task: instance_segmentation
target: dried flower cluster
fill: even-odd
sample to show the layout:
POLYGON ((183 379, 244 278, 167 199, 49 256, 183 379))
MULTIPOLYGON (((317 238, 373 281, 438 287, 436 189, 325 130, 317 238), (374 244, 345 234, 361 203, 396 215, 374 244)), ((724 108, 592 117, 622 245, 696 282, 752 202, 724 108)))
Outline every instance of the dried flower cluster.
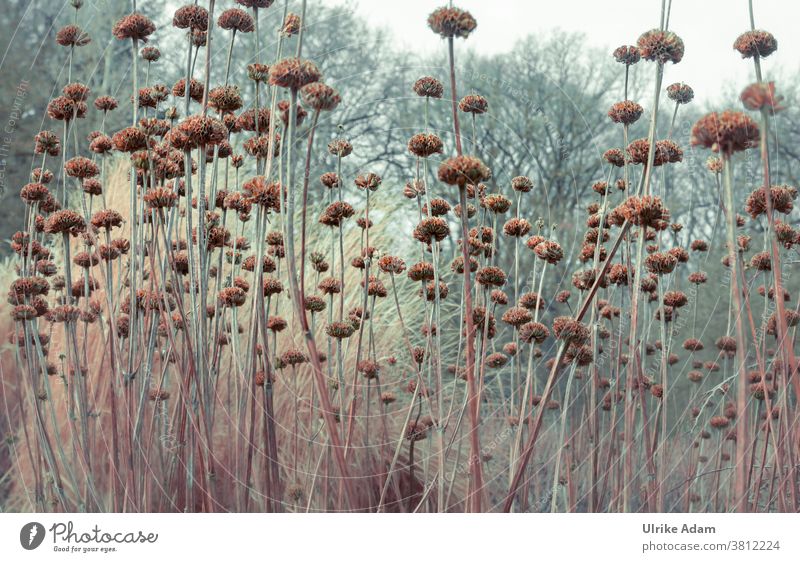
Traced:
MULTIPOLYGON (((18 192, 26 210, 11 241, 15 271, 7 292, 8 357, 23 440, 20 464, 34 475, 31 509, 104 511, 469 510, 528 510, 548 503, 550 510, 649 511, 799 508, 790 462, 799 453, 790 423, 798 414, 794 330, 800 323, 786 274, 788 252, 800 246, 800 232, 792 216, 798 191, 769 173, 769 120, 783 108, 772 81, 752 83, 740 95, 747 113, 730 110, 706 114, 691 128, 691 146, 713 150, 691 198, 676 171, 687 165, 674 117, 695 97, 693 89, 680 81, 665 87, 674 121, 665 125, 657 103, 646 111, 653 128, 642 138, 644 107, 628 98, 628 72, 642 59, 655 62, 657 100, 666 63, 683 60, 683 40, 661 27, 612 52, 626 88, 607 112, 614 141, 598 150, 602 174, 574 190, 585 209, 569 217, 550 215, 552 185, 529 158, 515 171, 496 166, 497 147, 478 133, 501 104, 474 92, 459 98, 454 38, 468 38, 478 25, 470 13, 449 5, 429 14, 428 27, 447 42, 449 81, 427 75, 404 87, 420 117, 401 146, 380 146, 403 155, 396 170, 368 152, 384 139, 356 138, 337 117, 360 111, 359 88, 322 78, 337 67, 303 58, 307 16, 287 13, 274 26, 279 56, 267 61, 255 34, 273 0, 239 0, 216 15, 213 3, 189 3, 174 12, 171 26, 181 41, 142 46, 162 33, 144 13, 126 14, 109 31, 133 57, 131 89, 118 99, 79 82, 79 64, 46 106, 51 125, 30 142, 36 165, 18 192), (743 202, 732 197, 737 153, 759 145, 765 170, 743 202), (726 241, 687 220, 698 201, 718 203, 726 241), (173 48, 190 63, 171 87, 159 81, 173 48), (231 60, 207 73, 190 61, 208 58, 224 36, 231 60), (698 303, 707 299, 723 309, 721 327, 698 315, 698 303), (96 115, 100 130, 74 132, 96 115), (257 49, 245 53, 241 35, 249 33, 257 49)), ((755 30, 740 35, 733 47, 757 66, 778 47, 772 34, 755 30)), ((77 24, 84 16, 74 1, 78 17, 54 38, 74 58, 91 39, 77 24)))

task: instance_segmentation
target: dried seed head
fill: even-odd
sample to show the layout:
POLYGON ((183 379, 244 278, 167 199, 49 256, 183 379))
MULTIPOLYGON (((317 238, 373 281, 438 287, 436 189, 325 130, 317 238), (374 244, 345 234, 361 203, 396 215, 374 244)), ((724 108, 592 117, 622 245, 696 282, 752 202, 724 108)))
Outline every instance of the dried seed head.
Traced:
POLYGON ((298 34, 300 31, 302 22, 300 16, 294 13, 288 12, 281 29, 281 33, 287 37, 298 34))
POLYGON ((159 60, 161 56, 161 52, 158 48, 151 46, 147 46, 142 49, 140 53, 143 59, 149 63, 155 62, 159 60))
POLYGON ((183 6, 177 9, 173 17, 173 26, 180 29, 188 29, 191 31, 207 31, 208 27, 209 17, 208 11, 203 7, 196 4, 192 4, 183 6))
POLYGON ((603 158, 610 164, 617 167, 624 167, 624 156, 622 150, 615 148, 613 148, 608 150, 603 154, 603 158))
POLYGON ((335 156, 342 158, 347 156, 351 154, 353 149, 352 145, 349 141, 339 138, 341 139, 335 139, 328 144, 328 149, 329 153, 335 156))
POLYGON ((625 100, 612 105, 608 112, 608 115, 611 120, 616 123, 629 124, 635 123, 641 116, 643 112, 643 109, 641 105, 635 102, 629 100, 625 100))
POLYGON ((53 213, 46 219, 44 231, 51 234, 63 234, 68 233, 76 236, 85 231, 86 225, 84 220, 79 213, 68 209, 57 211, 53 213))
POLYGON ((668 98, 679 104, 688 104, 694 97, 693 89, 685 83, 674 83, 666 88, 668 98))
POLYGON ((703 146, 712 150, 728 156, 735 152, 745 150, 756 145, 760 137, 759 128, 756 122, 744 113, 727 110, 721 113, 712 112, 698 120, 693 127, 691 142, 692 146, 703 146))
POLYGON ((303 86, 300 92, 304 103, 316 111, 330 111, 336 108, 342 100, 339 94, 334 88, 321 82, 312 82, 303 86))
POLYGON ((408 143, 408 150, 417 157, 426 158, 434 154, 442 153, 443 148, 443 144, 441 140, 437 135, 430 133, 422 133, 412 136, 408 143))
POLYGON ((56 35, 56 41, 59 45, 69 47, 77 47, 84 46, 90 43, 91 39, 87 33, 82 30, 78 25, 68 25, 61 28, 56 35))
POLYGON ((587 342, 589 338, 589 329, 582 323, 570 317, 562 316, 555 319, 553 325, 553 332, 557 338, 576 345, 581 345, 587 342))
POLYGON ((105 95, 99 97, 95 99, 94 105, 96 109, 106 112, 108 111, 112 111, 118 107, 118 102, 114 97, 105 95))
POLYGON ((269 83, 276 86, 298 90, 304 86, 313 82, 318 82, 321 78, 321 74, 316 65, 312 62, 304 59, 294 58, 285 58, 270 67, 269 83))
POLYGON ((487 180, 491 177, 491 171, 480 159, 470 156, 457 156, 445 160, 440 166, 438 170, 438 177, 440 181, 450 185, 456 185, 460 187, 465 187, 468 183, 475 184, 487 180))
POLYGON ((458 37, 466 39, 477 26, 477 22, 468 11, 453 7, 441 7, 430 14, 427 21, 429 26, 433 32, 445 38, 458 37))
POLYGON ((155 26, 149 18, 139 13, 134 13, 123 17, 115 23, 112 31, 115 37, 120 40, 130 39, 137 41, 146 42, 148 38, 155 30, 155 26))
POLYGON ((649 196, 635 197, 637 196, 630 196, 618 208, 618 212, 629 222, 637 226, 647 227, 659 231, 664 230, 668 227, 670 218, 669 210, 664 207, 662 201, 659 197, 649 196))
POLYGON ((505 272, 497 266, 487 266, 478 270, 476 274, 476 281, 480 284, 486 286, 491 286, 502 287, 505 283, 507 278, 505 272))
POLYGON ((675 33, 658 29, 654 29, 642 34, 638 39, 637 43, 641 56, 646 60, 655 61, 661 64, 668 62, 679 63, 684 55, 684 43, 675 33))
POLYGON ((635 64, 642 58, 638 48, 634 46, 627 46, 623 45, 614 50, 613 55, 616 61, 625 65, 628 66, 635 64))
POLYGON ((475 114, 475 115, 487 113, 488 109, 488 100, 484 97, 479 95, 471 94, 463 97, 459 103, 459 108, 462 112, 475 114))
POLYGON ((533 189, 534 185, 532 180, 526 176, 518 176, 513 178, 511 184, 513 190, 518 192, 527 193, 533 189))
POLYGON ((416 81, 413 87, 414 92, 420 97, 441 98, 443 95, 444 88, 441 82, 434 78, 429 76, 424 76, 416 81))
POLYGON ((741 93, 740 98, 745 108, 755 111, 766 109, 773 114, 786 109, 779 103, 783 100, 783 96, 776 96, 774 81, 767 83, 755 83, 750 85, 741 93))
POLYGON ((776 39, 771 33, 761 30, 752 30, 741 34, 734 42, 733 48, 741 53, 742 58, 751 58, 757 56, 763 58, 768 56, 777 50, 778 45, 776 39))
POLYGON ((218 24, 220 28, 227 30, 231 30, 242 33, 249 33, 254 31, 254 21, 252 16, 243 10, 238 8, 230 8, 221 13, 218 19, 218 24))

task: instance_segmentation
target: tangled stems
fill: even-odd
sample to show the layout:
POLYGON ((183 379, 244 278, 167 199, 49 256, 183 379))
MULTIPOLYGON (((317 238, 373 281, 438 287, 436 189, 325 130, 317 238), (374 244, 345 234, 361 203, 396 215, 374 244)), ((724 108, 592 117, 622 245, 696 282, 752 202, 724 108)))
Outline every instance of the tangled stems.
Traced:
MULTIPOLYGON (((786 319, 786 309, 784 299, 779 296, 784 294, 782 261, 779 247, 774 234, 770 235, 775 230, 774 207, 771 191, 771 173, 768 140, 770 136, 770 109, 765 105, 760 109, 760 122, 761 130, 759 145, 763 177, 762 189, 766 206, 767 228, 764 233, 765 241, 769 238, 776 307, 776 335, 784 366, 783 372, 792 383, 795 393, 796 399, 800 401, 800 381, 796 375, 797 369, 797 359, 794 352, 794 338, 789 336, 789 331, 786 319)), ((757 52, 753 57, 756 79, 759 84, 764 84, 763 76, 760 62, 760 56, 757 52)), ((751 31, 755 31, 755 20, 752 0, 748 0, 748 8, 751 31)), ((797 496, 794 486, 788 485, 794 504, 797 509, 797 496)), ((795 411, 792 427, 798 428, 798 413, 795 411)), ((794 479, 797 474, 797 468, 793 462, 791 472, 794 479)), ((738 433, 742 429, 737 429, 737 438, 743 438, 742 434, 738 433)), ((737 486, 740 474, 737 470, 737 486)), ((789 454, 792 455, 792 449, 789 447, 789 454)))
POLYGON ((326 425, 334 456, 351 508, 358 508, 356 496, 346 463, 342 444, 336 428, 336 422, 314 336, 310 329, 303 303, 298 281, 294 237, 294 209, 295 203, 293 169, 293 148, 296 125, 297 89, 291 88, 287 142, 286 183, 288 187, 288 198, 286 212, 286 253, 288 261, 288 276, 296 317, 300 320, 302 332, 309 352, 318 393, 320 397, 322 413, 326 425))
MULTIPOLYGON (((503 503, 503 512, 510 512, 516 495, 520 487, 525 471, 533 452, 540 430, 545 408, 539 408, 529 430, 528 440, 514 469, 514 475, 503 503)), ((583 319, 600 287, 601 281, 610 268, 614 256, 618 250, 625 236, 630 231, 631 223, 627 221, 622 226, 619 234, 614 244, 608 253, 608 257, 602 268, 598 273, 592 286, 587 293, 584 301, 574 319, 579 322, 583 319)), ((560 346, 552 366, 542 394, 540 403, 546 404, 550 397, 561 369, 562 363, 568 347, 568 342, 563 342, 560 346)))

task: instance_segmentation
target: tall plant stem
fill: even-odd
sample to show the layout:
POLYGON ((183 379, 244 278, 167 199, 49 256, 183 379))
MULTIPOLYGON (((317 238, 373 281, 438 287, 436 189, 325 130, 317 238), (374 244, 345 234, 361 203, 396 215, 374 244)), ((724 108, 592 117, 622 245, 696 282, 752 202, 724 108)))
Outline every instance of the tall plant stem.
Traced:
POLYGON ((305 160, 303 182, 301 219, 300 278, 300 293, 304 303, 305 301, 305 278, 307 242, 306 244, 307 224, 308 192, 312 149, 314 137, 320 114, 320 110, 315 110, 311 127, 308 133, 308 140, 305 160))
MULTIPOLYGON (((748 512, 748 492, 747 488, 748 468, 747 463, 748 431, 749 420, 747 412, 747 392, 748 388, 744 333, 742 319, 742 294, 739 285, 739 262, 737 258, 736 217, 734 209, 732 167, 730 155, 723 155, 723 178, 726 214, 727 247, 730 257, 731 281, 735 319, 736 344, 735 373, 738 379, 736 396, 737 408, 735 460, 734 505, 737 512, 748 512)), ((776 297, 778 301, 783 300, 776 297)))
MULTIPOLYGON (((470 433, 471 459, 470 463, 471 485, 469 506, 471 512, 478 513, 482 511, 483 480, 479 431, 479 403, 475 377, 475 331, 473 315, 472 290, 468 245, 469 222, 467 208, 466 185, 459 185, 459 200, 461 207, 461 225, 463 269, 463 285, 466 327, 466 371, 468 391, 468 407, 471 423, 470 433)), ((457 154, 462 155, 461 133, 458 117, 458 109, 454 55, 453 37, 448 37, 448 47, 453 125, 457 154)))
MULTIPOLYGON (((777 306, 776 331, 779 348, 782 354, 784 368, 783 372, 792 382, 795 394, 796 401, 800 402, 800 379, 797 375, 797 359, 794 352, 794 338, 789 336, 784 299, 778 296, 783 294, 783 276, 780 251, 774 232, 775 225, 774 214, 774 207, 771 194, 771 172, 768 141, 770 134, 770 110, 768 106, 763 106, 761 110, 760 152, 763 174, 763 187, 768 225, 766 236, 770 234, 771 260, 774 283, 775 302, 777 306)), ((794 510, 798 509, 796 487, 797 463, 793 461, 792 447, 788 448, 791 464, 792 483, 790 489, 794 510)), ((763 84, 763 77, 760 61, 760 57, 757 53, 753 58, 757 82, 763 84)), ((755 30, 755 22, 753 4, 753 0, 748 0, 748 8, 751 30, 755 30)), ((796 434, 798 430, 798 412, 796 408, 793 417, 792 426, 796 434)))

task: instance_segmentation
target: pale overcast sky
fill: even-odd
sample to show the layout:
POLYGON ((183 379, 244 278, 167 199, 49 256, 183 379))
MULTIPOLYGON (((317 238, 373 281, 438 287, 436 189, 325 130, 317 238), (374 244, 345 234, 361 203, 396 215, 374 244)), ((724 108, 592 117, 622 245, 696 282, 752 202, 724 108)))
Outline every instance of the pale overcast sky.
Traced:
MULTIPOLYGON (((610 50, 622 44, 634 44, 640 33, 658 26, 661 0, 458 0, 455 5, 472 12, 479 26, 466 42, 480 52, 495 54, 510 51, 516 41, 528 35, 546 32, 555 28, 584 33, 591 45, 610 50)), ((714 101, 720 89, 732 83, 736 91, 755 80, 751 61, 743 61, 732 45, 738 34, 749 29, 748 0, 673 0, 669 27, 685 41, 686 53, 682 62, 668 68, 664 83, 683 81, 694 87, 697 101, 714 101)), ((370 23, 391 30, 396 46, 422 53, 444 52, 442 41, 426 27, 428 13, 447 2, 439 0, 321 0, 330 5, 354 5, 370 23)), ((800 34, 796 31, 800 18, 800 2, 796 0, 754 0, 756 28, 768 30, 777 38, 780 49, 763 62, 766 79, 796 73, 800 68, 800 34)))

